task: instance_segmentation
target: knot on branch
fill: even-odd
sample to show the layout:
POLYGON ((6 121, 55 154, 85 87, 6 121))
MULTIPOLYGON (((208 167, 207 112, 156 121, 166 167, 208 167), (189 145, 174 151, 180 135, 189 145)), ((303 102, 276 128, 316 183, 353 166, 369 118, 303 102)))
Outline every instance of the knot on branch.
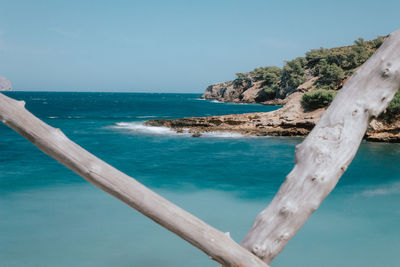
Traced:
POLYGON ((291 202, 288 201, 279 211, 279 214, 285 217, 287 217, 293 214, 297 211, 297 205, 295 203, 291 202))
POLYGON ((251 251, 252 253, 261 259, 265 259, 267 255, 267 251, 266 248, 263 248, 258 245, 254 245, 251 251))
POLYGON ((389 78, 387 77, 391 76, 392 71, 391 66, 392 68, 392 65, 389 61, 386 65, 386 66, 382 72, 381 75, 384 78, 389 78))
POLYGON ((325 179, 323 175, 319 174, 314 174, 316 175, 311 176, 311 181, 314 183, 320 183, 324 182, 325 179))

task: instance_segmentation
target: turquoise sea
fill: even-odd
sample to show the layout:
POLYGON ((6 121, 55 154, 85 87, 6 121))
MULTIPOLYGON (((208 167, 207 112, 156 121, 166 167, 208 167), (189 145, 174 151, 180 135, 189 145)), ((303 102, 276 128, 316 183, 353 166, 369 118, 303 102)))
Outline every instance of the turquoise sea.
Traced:
MULTIPOLYGON (((235 134, 212 133, 198 138, 172 132, 167 129, 145 127, 140 123, 148 119, 269 111, 276 107, 230 104, 201 100, 197 94, 84 93, 10 92, 11 97, 25 100, 28 109, 50 125, 61 128, 68 137, 99 157, 135 178, 158 193, 194 214, 220 230, 230 233, 239 243, 249 229, 256 215, 267 205, 294 164, 294 148, 302 138, 246 137, 235 134)), ((0 266, 103 266, 188 267, 219 266, 198 250, 124 204, 90 184, 38 150, 29 142, 4 125, 0 125, 0 266)), ((335 189, 280 255, 273 261, 272 266, 336 267, 341 266, 400 266, 400 145, 363 142, 355 159, 335 189)))

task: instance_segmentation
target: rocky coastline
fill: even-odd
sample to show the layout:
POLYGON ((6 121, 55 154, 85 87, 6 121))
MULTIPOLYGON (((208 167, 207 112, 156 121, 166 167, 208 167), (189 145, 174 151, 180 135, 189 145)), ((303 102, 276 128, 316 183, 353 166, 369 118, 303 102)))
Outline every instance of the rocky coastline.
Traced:
MULTIPOLYGON (((193 117, 173 119, 166 119, 150 120, 144 123, 149 126, 160 126, 167 127, 179 133, 186 132, 192 133, 194 137, 199 137, 202 133, 209 132, 229 132, 257 136, 281 136, 304 137, 311 131, 325 110, 327 108, 322 108, 308 112, 303 109, 300 103, 302 92, 297 92, 290 95, 287 99, 286 105, 281 108, 274 111, 268 112, 226 115, 205 117, 193 117)), ((389 123, 384 119, 376 119, 372 120, 366 133, 364 140, 378 142, 392 142, 396 143, 400 142, 400 116, 397 116, 394 120, 389 123)))

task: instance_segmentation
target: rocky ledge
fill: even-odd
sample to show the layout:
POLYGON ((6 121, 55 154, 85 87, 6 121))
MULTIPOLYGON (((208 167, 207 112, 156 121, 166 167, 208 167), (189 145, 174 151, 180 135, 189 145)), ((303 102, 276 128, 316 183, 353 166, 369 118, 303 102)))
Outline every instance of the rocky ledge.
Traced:
MULTIPOLYGON (((204 117, 192 117, 177 119, 166 119, 150 120, 144 123, 149 126, 161 126, 168 127, 179 133, 184 132, 192 133, 195 138, 206 132, 229 132, 238 133, 246 135, 265 136, 306 136, 313 128, 326 108, 322 108, 308 112, 303 109, 300 100, 303 94, 300 92, 296 92, 287 97, 285 106, 275 111, 268 112, 240 114, 216 116, 204 117)), ((365 140, 380 142, 400 142, 400 115, 390 121, 390 123, 383 119, 374 119, 370 124, 365 136, 365 140)))

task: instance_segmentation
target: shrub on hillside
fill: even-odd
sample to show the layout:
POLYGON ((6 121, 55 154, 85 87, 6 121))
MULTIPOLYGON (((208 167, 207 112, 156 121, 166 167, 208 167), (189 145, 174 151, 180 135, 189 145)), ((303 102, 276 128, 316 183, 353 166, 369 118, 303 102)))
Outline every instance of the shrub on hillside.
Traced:
POLYGON ((302 106, 306 109, 308 110, 312 110, 328 106, 332 101, 338 92, 334 90, 316 89, 318 90, 311 91, 303 94, 301 101, 302 106))
POLYGON ((386 109, 386 112, 382 113, 379 117, 382 119, 386 120, 389 123, 391 123, 393 119, 397 119, 396 118, 400 113, 400 91, 399 89, 386 109))
POLYGON ((246 73, 236 73, 237 79, 241 79, 249 77, 248 76, 248 74, 246 73))
POLYGON ((241 77, 236 79, 232 81, 232 83, 235 88, 239 88, 239 87, 243 88, 247 88, 251 86, 251 82, 250 78, 247 77, 247 76, 243 76, 241 77))
POLYGON ((386 37, 381 36, 377 38, 378 39, 373 40, 373 44, 375 49, 378 49, 383 43, 386 37))
POLYGON ((400 90, 398 90, 391 102, 388 106, 386 110, 390 113, 393 114, 399 114, 400 112, 400 90))
POLYGON ((359 38, 359 39, 355 41, 355 45, 351 47, 353 48, 352 49, 355 53, 353 65, 355 65, 352 67, 357 67, 363 64, 375 51, 375 48, 374 50, 370 50, 367 45, 363 38, 359 38))
POLYGON ((280 80, 282 75, 282 71, 279 67, 274 66, 268 67, 264 70, 263 77, 262 77, 265 82, 265 83, 267 86, 271 86, 276 84, 281 81, 280 80))
POLYGON ((295 59, 290 61, 287 61, 283 69, 281 81, 282 86, 287 89, 285 91, 289 92, 293 91, 300 85, 306 81, 305 69, 307 61, 304 57, 299 57, 295 59))
POLYGON ((349 70, 357 67, 356 64, 357 53, 350 47, 340 47, 342 48, 325 49, 323 48, 312 50, 306 53, 307 65, 313 75, 316 76, 320 75, 320 71, 323 66, 327 64, 330 65, 335 64, 344 70, 349 70))
POLYGON ((320 64, 321 65, 320 70, 320 77, 316 80, 315 84, 319 90, 323 88, 327 89, 337 89, 338 87, 342 82, 345 78, 345 73, 341 67, 334 63, 330 64, 326 63, 326 61, 322 60, 320 64))
POLYGON ((261 67, 255 69, 249 73, 250 77, 255 81, 262 81, 262 88, 259 92, 256 97, 256 101, 261 102, 273 99, 277 96, 277 90, 279 90, 280 82, 282 74, 282 70, 278 67, 274 66, 268 66, 266 67, 261 67))
POLYGON ((276 98, 277 91, 279 90, 279 86, 277 85, 271 85, 273 86, 265 87, 262 89, 264 93, 266 100, 270 100, 276 98))
POLYGON ((328 56, 329 56, 330 52, 328 49, 320 47, 322 48, 318 49, 314 49, 310 51, 306 52, 306 57, 305 57, 307 62, 306 64, 308 69, 310 69, 314 70, 315 73, 312 74, 317 75, 318 75, 318 70, 317 66, 318 66, 321 60, 327 60, 328 56))
POLYGON ((262 102, 274 99, 276 98, 277 91, 277 87, 265 87, 258 91, 258 92, 255 98, 255 101, 258 102, 262 102))
POLYGON ((264 80, 266 84, 267 85, 271 85, 278 82, 280 79, 282 74, 282 70, 278 67, 274 66, 269 66, 265 67, 261 67, 255 69, 249 73, 252 78, 256 81, 260 80, 264 80))

